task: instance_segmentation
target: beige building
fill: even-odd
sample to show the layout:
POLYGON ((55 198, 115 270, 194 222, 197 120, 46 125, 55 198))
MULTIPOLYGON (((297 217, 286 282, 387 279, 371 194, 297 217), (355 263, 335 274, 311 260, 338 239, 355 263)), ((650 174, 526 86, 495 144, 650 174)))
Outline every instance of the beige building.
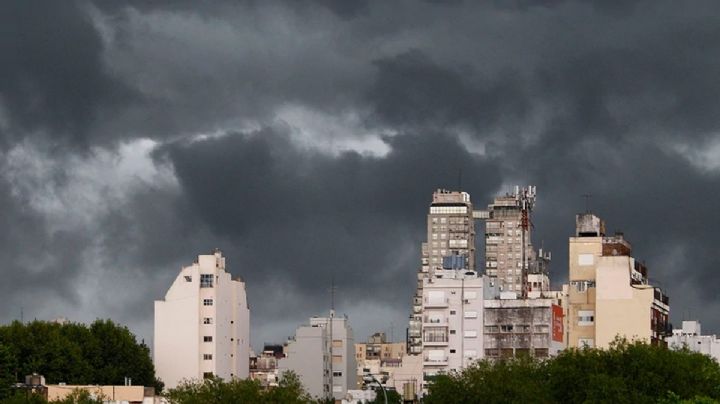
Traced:
POLYGON ((163 299, 155 302, 154 335, 154 362, 157 375, 168 389, 176 387, 183 379, 199 379, 216 376, 228 380, 232 378, 247 378, 249 373, 249 313, 244 282, 240 278, 234 279, 225 267, 225 259, 218 249, 212 254, 200 255, 193 265, 182 268, 163 299))
POLYGON ((496 197, 485 214, 475 214, 479 217, 485 217, 485 272, 503 292, 514 293, 517 298, 523 298, 534 292, 539 292, 542 286, 549 288, 547 277, 547 269, 550 259, 550 255, 534 249, 531 240, 531 214, 536 200, 536 190, 534 185, 522 188, 516 186, 514 192, 496 197), (544 276, 545 279, 529 279, 530 274, 544 276))
POLYGON ((475 234, 473 209, 469 194, 465 192, 453 191, 438 189, 433 194, 427 218, 427 241, 421 244, 421 266, 417 276, 417 287, 413 302, 413 312, 410 318, 407 339, 407 350, 409 354, 418 355, 423 352, 422 330, 423 312, 423 286, 426 279, 433 277, 436 271, 441 271, 448 268, 471 271, 475 271, 475 234))
POLYGON ((621 233, 606 237, 604 222, 598 217, 589 213, 576 215, 576 236, 569 239, 569 287, 568 310, 566 318, 567 342, 569 347, 593 347, 606 348, 618 336, 634 340, 642 340, 651 343, 665 345, 664 336, 668 334, 669 299, 660 289, 649 284, 646 267, 631 256, 632 246, 621 233))
POLYGON ((91 397, 101 399, 103 403, 112 404, 155 404, 166 403, 167 401, 161 397, 155 395, 154 388, 150 387, 136 386, 125 386, 121 385, 117 386, 109 385, 102 386, 96 385, 46 385, 46 399, 50 402, 57 401, 65 399, 76 390, 83 390, 88 392, 91 397))
POLYGON ((402 360, 406 353, 406 343, 402 342, 391 342, 387 341, 385 333, 379 332, 369 337, 367 343, 355 343, 355 355, 357 366, 358 387, 363 386, 363 376, 369 374, 373 376, 386 387, 394 386, 394 373, 402 366, 402 360))

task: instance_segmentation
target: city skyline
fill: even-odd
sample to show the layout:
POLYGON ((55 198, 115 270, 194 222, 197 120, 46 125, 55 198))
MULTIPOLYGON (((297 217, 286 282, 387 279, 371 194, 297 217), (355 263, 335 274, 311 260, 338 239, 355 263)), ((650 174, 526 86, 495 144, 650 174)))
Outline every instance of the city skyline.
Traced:
MULTIPOLYGON (((672 2, 542 2, 527 1, 504 6, 461 2, 242 2, 194 3, 86 2, 34 4, 20 1, 3 3, 0 19, 12 40, 0 43, 4 55, 0 70, 0 222, 6 230, 0 241, 0 257, 4 263, 0 320, 65 317, 76 322, 111 317, 151 343, 154 300, 161 299, 182 266, 217 247, 227 255, 228 272, 246 280, 254 349, 267 342, 283 343, 306 318, 329 311, 331 278, 337 288, 335 310, 348 314, 358 342, 379 330, 402 340, 411 307, 432 192, 439 188, 467 191, 480 210, 517 185, 536 184, 538 196, 534 211, 533 246, 553 253, 549 274, 554 286, 567 282, 568 237, 573 236, 575 214, 587 210, 582 194, 591 194, 589 208, 632 239, 634 252, 652 268, 651 281, 672 296, 671 322, 698 318, 707 332, 720 332, 720 299, 716 292, 720 213, 715 207, 720 189, 720 82, 716 80, 720 5, 704 1, 691 8, 672 2)), ((477 268, 482 270, 483 226, 477 225, 477 268)))

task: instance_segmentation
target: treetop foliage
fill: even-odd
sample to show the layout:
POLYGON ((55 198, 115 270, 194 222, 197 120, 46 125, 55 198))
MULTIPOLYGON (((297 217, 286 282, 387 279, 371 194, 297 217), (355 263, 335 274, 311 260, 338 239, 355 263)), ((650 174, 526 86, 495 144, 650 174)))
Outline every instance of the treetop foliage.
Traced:
POLYGON ((185 381, 175 389, 171 388, 165 396, 171 404, 196 404, 215 403, 219 404, 244 403, 271 404, 302 404, 315 402, 305 391, 297 375, 291 371, 283 373, 278 387, 264 390, 258 381, 234 379, 226 382, 219 378, 185 381))
POLYGON ((72 323, 61 324, 52 322, 36 321, 25 323, 16 321, 8 325, 0 326, 0 394, 0 398, 7 397, 10 391, 5 387, 17 382, 24 382, 25 375, 36 373, 43 375, 49 384, 64 382, 68 384, 81 385, 93 384, 106 385, 122 385, 126 376, 132 378, 134 384, 154 387, 159 391, 162 387, 162 383, 156 379, 154 366, 151 360, 149 348, 143 343, 138 343, 132 333, 125 327, 108 320, 97 320, 88 326, 83 324, 72 323))
POLYGON ((608 350, 592 349, 571 349, 561 352, 557 357, 542 361, 534 358, 526 357, 495 362, 481 361, 463 371, 438 376, 430 387, 425 403, 477 403, 480 397, 483 403, 663 403, 711 403, 720 402, 720 365, 708 356, 686 350, 675 351, 638 342, 630 343, 625 340, 617 340, 608 350))

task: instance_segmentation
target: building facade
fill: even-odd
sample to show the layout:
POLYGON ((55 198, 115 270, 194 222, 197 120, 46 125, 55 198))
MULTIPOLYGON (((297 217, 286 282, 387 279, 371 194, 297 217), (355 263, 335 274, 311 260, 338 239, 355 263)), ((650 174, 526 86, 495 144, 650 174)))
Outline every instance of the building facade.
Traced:
POLYGON ((475 272, 462 269, 444 269, 435 271, 434 276, 424 280, 422 304, 423 380, 422 389, 425 391, 436 375, 454 370, 462 370, 483 356, 483 279, 475 272))
POLYGON ((338 401, 344 398, 348 391, 357 388, 357 373, 353 332, 346 317, 335 317, 332 311, 330 317, 312 317, 307 325, 303 325, 297 329, 295 337, 288 342, 285 349, 285 357, 279 360, 278 367, 281 379, 284 371, 291 370, 297 374, 308 392, 315 398, 327 398, 331 397, 338 401))
POLYGON ((232 378, 247 378, 249 371, 249 309, 247 303, 245 284, 241 279, 232 279, 230 273, 226 272, 225 259, 217 249, 213 254, 199 256, 196 262, 182 269, 162 300, 155 301, 154 336, 154 362, 157 375, 165 384, 166 389, 175 387, 184 379, 198 379, 215 376, 228 380, 232 378))
POLYGON ((363 376, 369 374, 373 376, 384 385, 387 387, 394 385, 394 372, 401 367, 402 360, 406 353, 406 342, 392 342, 387 340, 385 333, 379 332, 369 337, 366 343, 355 343, 355 353, 357 368, 357 373, 358 387, 363 386, 363 376))
POLYGON ((422 325, 423 321, 423 290, 426 280, 434 276, 436 270, 442 271, 444 266, 448 266, 471 271, 475 271, 475 234, 473 209, 469 194, 465 192, 453 191, 438 189, 433 194, 427 218, 427 241, 421 244, 421 265, 417 275, 417 286, 413 301, 413 311, 410 317, 407 339, 407 349, 409 354, 420 355, 423 351, 422 325))
POLYGON ((598 217, 590 213, 576 215, 576 235, 569 238, 569 294, 567 319, 568 347, 594 347, 607 348, 616 337, 623 337, 632 340, 643 340, 649 343, 665 345, 664 338, 668 333, 669 299, 660 289, 649 284, 647 276, 647 268, 631 256, 632 246, 621 233, 606 237, 604 222, 598 217))
POLYGON ((528 278, 530 274, 541 275, 547 277, 547 269, 550 259, 550 255, 534 249, 531 240, 531 214, 535 204, 536 196, 536 187, 530 186, 521 188, 516 186, 514 192, 496 197, 493 203, 489 205, 487 211, 476 216, 485 218, 485 272, 495 283, 501 291, 514 293, 517 299, 527 297, 530 292, 537 291, 537 287, 533 288, 533 283, 537 284, 537 280, 531 282, 528 278))
POLYGON ((561 292, 555 292, 558 296, 553 298, 549 293, 545 297, 522 299, 505 299, 497 298, 484 300, 484 356, 488 359, 508 358, 523 355, 545 358, 556 355, 565 348, 564 337, 564 325, 561 292))

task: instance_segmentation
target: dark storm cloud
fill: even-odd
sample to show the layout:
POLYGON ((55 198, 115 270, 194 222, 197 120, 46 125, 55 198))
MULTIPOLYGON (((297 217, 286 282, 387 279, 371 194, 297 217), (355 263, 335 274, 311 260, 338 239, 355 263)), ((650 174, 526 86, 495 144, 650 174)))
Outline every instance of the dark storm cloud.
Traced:
POLYGON ((259 318, 293 314, 299 308, 296 319, 309 314, 305 301, 317 311, 328 307, 327 289, 334 274, 342 304, 346 310, 369 295, 384 303, 403 308, 412 292, 414 273, 425 226, 424 217, 434 187, 455 187, 458 169, 474 173, 464 186, 478 197, 487 197, 499 184, 499 173, 491 164, 473 156, 454 138, 441 133, 405 135, 384 138, 392 148, 386 157, 369 157, 349 151, 335 158, 318 152, 303 151, 293 144, 287 127, 275 127, 248 134, 229 134, 222 138, 169 146, 159 153, 172 161, 183 189, 194 208, 213 231, 232 241, 229 251, 235 273, 241 274, 250 285, 291 285, 301 299, 292 307, 282 307, 261 303, 267 289, 250 287, 249 294, 259 318))
MULTIPOLYGON (((538 185, 534 240, 554 252, 553 275, 555 285, 567 277, 567 237, 573 233, 575 213, 584 209, 581 193, 593 193, 591 205, 613 229, 623 229, 655 278, 670 290, 675 314, 703 306, 696 314, 711 329, 720 329, 712 310, 720 304, 714 290, 718 236, 711 230, 720 219, 714 208, 718 199, 720 80, 720 10, 717 3, 558 1, 473 2, 455 1, 342 2, 310 1, 49 3, 9 2, 1 4, 0 125, 5 161, 20 147, 39 168, 38 180, 19 171, 3 171, 0 183, 3 228, 22 229, 1 235, 0 258, 8 264, 3 292, 14 306, 39 295, 86 316, 114 316, 148 335, 153 299, 160 298, 179 267, 216 246, 226 251, 231 271, 247 279, 256 338, 283 339, 268 332, 290 332, 296 324, 328 307, 327 286, 333 273, 340 289, 339 307, 362 319, 361 307, 375 301, 395 320, 407 316, 431 192, 438 187, 455 188, 459 170, 477 208, 489 203, 492 194, 517 183, 538 185), (121 188, 111 174, 113 165, 136 154, 116 149, 142 137, 158 142, 153 162, 178 180, 156 184, 139 170, 126 175, 143 185, 121 188), (381 134, 387 150, 362 153, 324 144, 331 140, 361 140, 381 134), (113 289, 96 305, 86 303, 110 283, 113 289), (65 224, 64 217, 88 219, 86 224, 65 224), (41 170, 46 159, 55 162, 50 174, 41 170), (101 158, 100 149, 118 153, 117 158, 101 158), (74 189, 89 181, 97 192, 74 189), (83 145, 55 152, 54 145, 83 145), (99 273, 96 285, 81 282, 99 273), (38 261, 26 259, 37 249, 38 261), (94 204, 104 208, 85 213, 94 204)), ((363 319, 357 329, 359 338, 386 323, 363 319)), ((0 315, 6 321, 17 311, 8 306, 0 315)))
POLYGON ((34 132, 49 132, 47 141, 61 144, 65 142, 86 144, 95 143, 99 139, 87 139, 89 127, 97 117, 99 108, 118 106, 131 96, 128 90, 105 71, 102 58, 102 42, 99 34, 85 11, 78 2, 62 2, 11 1, 0 4, 0 23, 2 34, 0 38, 0 54, 2 58, 0 65, 0 98, 11 128, 5 132, 5 142, 21 139, 34 132))

